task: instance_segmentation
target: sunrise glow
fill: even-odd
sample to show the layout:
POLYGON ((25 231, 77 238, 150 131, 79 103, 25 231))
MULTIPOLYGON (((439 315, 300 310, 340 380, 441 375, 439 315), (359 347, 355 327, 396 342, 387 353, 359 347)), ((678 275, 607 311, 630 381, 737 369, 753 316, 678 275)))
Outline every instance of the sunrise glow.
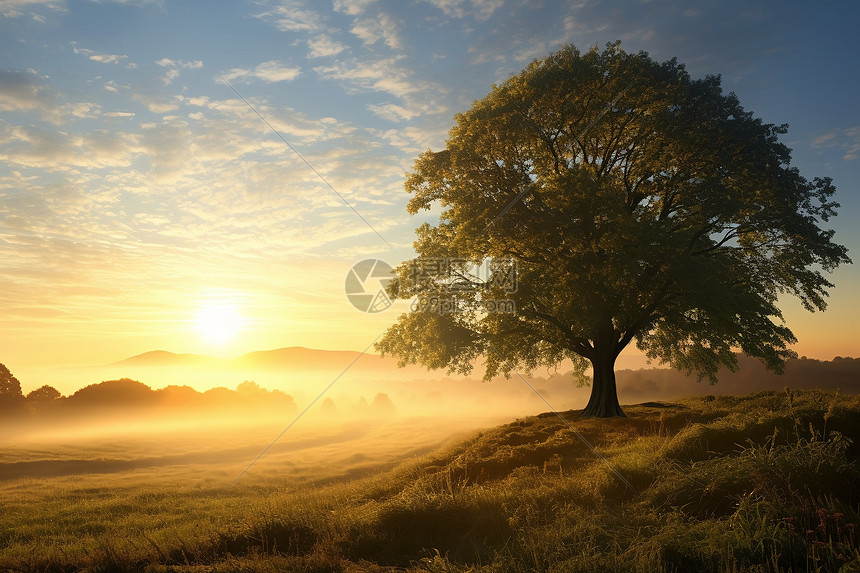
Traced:
POLYGON ((209 301, 203 304, 197 311, 195 319, 195 327, 197 332, 206 343, 217 346, 222 346, 235 340, 242 330, 244 320, 236 306, 228 302, 209 301))

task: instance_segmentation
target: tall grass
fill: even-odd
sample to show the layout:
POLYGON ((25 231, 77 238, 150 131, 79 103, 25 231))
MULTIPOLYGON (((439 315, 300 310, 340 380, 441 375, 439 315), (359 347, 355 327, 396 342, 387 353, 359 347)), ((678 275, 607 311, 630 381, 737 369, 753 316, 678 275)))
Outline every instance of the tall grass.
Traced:
POLYGON ((532 417, 485 431, 452 447, 404 464, 389 472, 358 481, 297 489, 240 486, 230 490, 179 487, 167 492, 151 488, 70 488, 19 504, 7 491, 0 523, 0 570, 25 571, 269 572, 420 571, 438 573, 482 573, 654 571, 860 571, 860 504, 857 439, 860 434, 860 397, 809 391, 762 393, 744 397, 711 397, 627 407, 628 419, 580 421, 568 412, 569 421, 636 489, 631 492, 554 414, 532 417))

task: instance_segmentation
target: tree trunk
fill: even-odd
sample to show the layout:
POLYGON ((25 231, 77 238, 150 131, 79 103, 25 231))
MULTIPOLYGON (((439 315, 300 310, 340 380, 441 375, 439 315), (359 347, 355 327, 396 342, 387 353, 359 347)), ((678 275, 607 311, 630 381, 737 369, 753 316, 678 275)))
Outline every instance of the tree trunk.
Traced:
POLYGON ((594 354, 590 358, 593 368, 592 390, 589 402, 581 413, 581 417, 626 417, 618 401, 614 366, 618 353, 614 344, 595 345, 594 354))

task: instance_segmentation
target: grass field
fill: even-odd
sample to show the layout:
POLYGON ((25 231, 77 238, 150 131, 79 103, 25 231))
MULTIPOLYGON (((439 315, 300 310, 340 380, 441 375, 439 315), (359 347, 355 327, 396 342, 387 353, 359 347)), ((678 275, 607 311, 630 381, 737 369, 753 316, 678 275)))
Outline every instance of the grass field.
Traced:
POLYGON ((83 463, 114 460, 121 449, 130 467, 71 466, 26 479, 6 477, 0 481, 0 569, 13 571, 296 572, 400 571, 449 572, 607 571, 860 571, 860 473, 857 462, 860 427, 860 397, 813 391, 710 397, 626 407, 627 419, 578 420, 574 412, 525 418, 442 445, 440 439, 455 434, 456 425, 441 421, 390 420, 332 429, 329 434, 288 438, 231 488, 227 485, 258 450, 248 449, 248 438, 271 438, 271 428, 248 429, 245 435, 225 431, 208 450, 176 435, 124 444, 92 442, 85 451, 70 444, 4 449, 0 466, 45 460, 83 463), (579 437, 594 445, 599 458, 579 437), (157 443, 163 454, 151 456, 157 443))

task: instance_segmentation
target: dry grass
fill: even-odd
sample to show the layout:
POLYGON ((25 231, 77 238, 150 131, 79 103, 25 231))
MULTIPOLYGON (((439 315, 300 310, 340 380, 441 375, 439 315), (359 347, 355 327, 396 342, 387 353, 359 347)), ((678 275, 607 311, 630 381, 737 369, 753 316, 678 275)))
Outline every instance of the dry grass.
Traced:
POLYGON ((635 488, 632 492, 595 457, 565 422, 553 414, 527 418, 492 429, 370 477, 327 484, 278 480, 273 474, 226 490, 197 475, 155 483, 129 473, 121 480, 86 475, 6 483, 0 490, 0 568, 14 571, 305 572, 395 571, 516 573, 530 571, 850 571, 860 569, 860 549, 856 531, 860 498, 856 440, 860 435, 860 397, 812 391, 788 393, 767 392, 745 397, 703 397, 674 403, 627 406, 628 419, 579 421, 571 412, 564 416, 635 488))

